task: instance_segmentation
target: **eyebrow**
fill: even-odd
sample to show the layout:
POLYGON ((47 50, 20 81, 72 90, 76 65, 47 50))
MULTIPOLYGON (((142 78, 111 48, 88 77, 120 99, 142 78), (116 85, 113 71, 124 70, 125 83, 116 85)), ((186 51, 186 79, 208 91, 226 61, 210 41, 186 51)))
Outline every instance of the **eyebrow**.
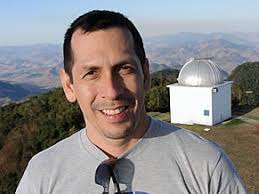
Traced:
MULTIPOLYGON (((126 64, 131 64, 137 67, 138 67, 137 62, 134 57, 127 57, 118 62, 112 65, 112 69, 115 69, 120 66, 126 64)), ((88 64, 86 63, 84 64, 83 62, 81 65, 82 70, 86 71, 93 70, 97 70, 102 68, 102 65, 98 66, 100 65, 96 65, 89 63, 88 64)))
POLYGON ((88 64, 85 64, 81 65, 81 70, 79 70, 79 75, 80 77, 84 75, 86 72, 90 71, 94 71, 100 69, 100 67, 95 65, 88 64))
POLYGON ((82 64, 82 69, 87 71, 90 70, 95 70, 100 69, 100 66, 93 65, 89 64, 84 64, 83 66, 82 64))
POLYGON ((114 64, 114 67, 116 67, 126 64, 131 64, 137 67, 137 61, 133 58, 135 57, 128 57, 122 60, 117 63, 114 64))

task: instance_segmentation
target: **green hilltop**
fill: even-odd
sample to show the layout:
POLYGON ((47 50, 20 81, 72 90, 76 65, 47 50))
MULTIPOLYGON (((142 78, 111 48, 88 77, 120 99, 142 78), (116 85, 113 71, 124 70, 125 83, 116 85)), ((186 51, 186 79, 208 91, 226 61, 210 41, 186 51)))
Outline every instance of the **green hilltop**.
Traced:
POLYGON ((52 145, 58 141, 72 134, 84 126, 83 119, 79 107, 75 104, 71 104, 66 101, 62 89, 60 88, 43 95, 32 97, 27 101, 19 104, 12 104, 5 106, 0 109, 0 172, 1 170, 0 179, 0 193, 14 193, 15 189, 22 174, 30 158, 40 151, 52 145))

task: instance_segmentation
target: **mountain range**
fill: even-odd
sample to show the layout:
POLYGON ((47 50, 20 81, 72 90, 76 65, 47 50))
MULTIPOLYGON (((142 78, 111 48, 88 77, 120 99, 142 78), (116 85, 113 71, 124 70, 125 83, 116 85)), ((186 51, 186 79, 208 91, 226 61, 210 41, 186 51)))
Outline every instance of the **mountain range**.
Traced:
MULTIPOLYGON (((150 64, 150 71, 153 72, 167 68, 180 69, 190 57, 213 57, 213 61, 217 63, 222 69, 229 73, 239 65, 248 61, 259 61, 259 33, 200 33, 181 32, 183 33, 144 38, 144 44, 150 64)), ((13 94, 20 100, 19 96, 23 96, 24 92, 30 95, 36 94, 45 90, 60 86, 58 75, 59 69, 63 66, 62 45, 58 44, 34 44, 36 45, 18 46, 0 46, 0 81, 4 81, 5 87, 7 83, 13 85, 17 84, 24 89, 29 88, 29 93, 15 87, 10 86, 8 92, 3 86, 3 82, 0 86, 0 106, 3 99, 13 101, 13 97, 10 97, 10 87, 14 90, 13 94)))
POLYGON ((24 84, 31 84, 45 88, 51 88, 55 87, 59 85, 58 72, 60 68, 63 64, 62 59, 62 49, 60 45, 48 44, 37 44, 39 45, 19 46, 8 46, 0 47, 0 80, 5 81, 24 84))
POLYGON ((48 89, 40 88, 42 87, 28 84, 21 84, 9 83, 4 81, 0 81, 0 106, 2 106, 10 103, 11 102, 19 102, 25 100, 26 98, 36 94, 44 93, 44 92, 48 91, 48 89))
POLYGON ((239 65, 245 62, 252 61, 259 61, 259 33, 235 33, 231 34, 225 33, 210 33, 206 34, 196 33, 188 33, 184 32, 178 34, 162 36, 153 37, 145 39, 145 44, 147 55, 150 60, 152 71, 152 64, 154 63, 159 64, 163 66, 165 65, 170 68, 175 68, 177 69, 183 65, 184 65, 187 60, 192 57, 213 57, 213 61, 217 63, 221 68, 229 73, 239 65))

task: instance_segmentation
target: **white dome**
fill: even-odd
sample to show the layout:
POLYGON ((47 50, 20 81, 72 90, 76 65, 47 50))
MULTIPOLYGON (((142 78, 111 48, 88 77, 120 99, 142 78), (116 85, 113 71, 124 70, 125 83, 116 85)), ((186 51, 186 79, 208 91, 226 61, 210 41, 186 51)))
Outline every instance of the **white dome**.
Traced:
POLYGON ((217 65, 210 60, 210 58, 191 58, 182 68, 180 72, 178 77, 178 81, 179 85, 190 86, 211 86, 219 84, 223 82, 223 78, 222 71, 217 65))

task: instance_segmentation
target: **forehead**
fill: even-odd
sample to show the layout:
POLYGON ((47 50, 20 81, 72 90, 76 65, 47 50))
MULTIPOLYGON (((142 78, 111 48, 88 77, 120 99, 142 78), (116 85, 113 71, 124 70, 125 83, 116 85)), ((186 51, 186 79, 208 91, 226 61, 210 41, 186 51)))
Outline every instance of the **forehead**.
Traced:
POLYGON ((106 55, 114 53, 126 54, 135 55, 134 45, 134 41, 130 31, 125 28, 115 27, 111 27, 113 28, 104 29, 91 32, 85 32, 81 29, 76 30, 72 36, 71 42, 71 46, 74 58, 77 59, 78 57, 91 58, 97 55, 106 55))

